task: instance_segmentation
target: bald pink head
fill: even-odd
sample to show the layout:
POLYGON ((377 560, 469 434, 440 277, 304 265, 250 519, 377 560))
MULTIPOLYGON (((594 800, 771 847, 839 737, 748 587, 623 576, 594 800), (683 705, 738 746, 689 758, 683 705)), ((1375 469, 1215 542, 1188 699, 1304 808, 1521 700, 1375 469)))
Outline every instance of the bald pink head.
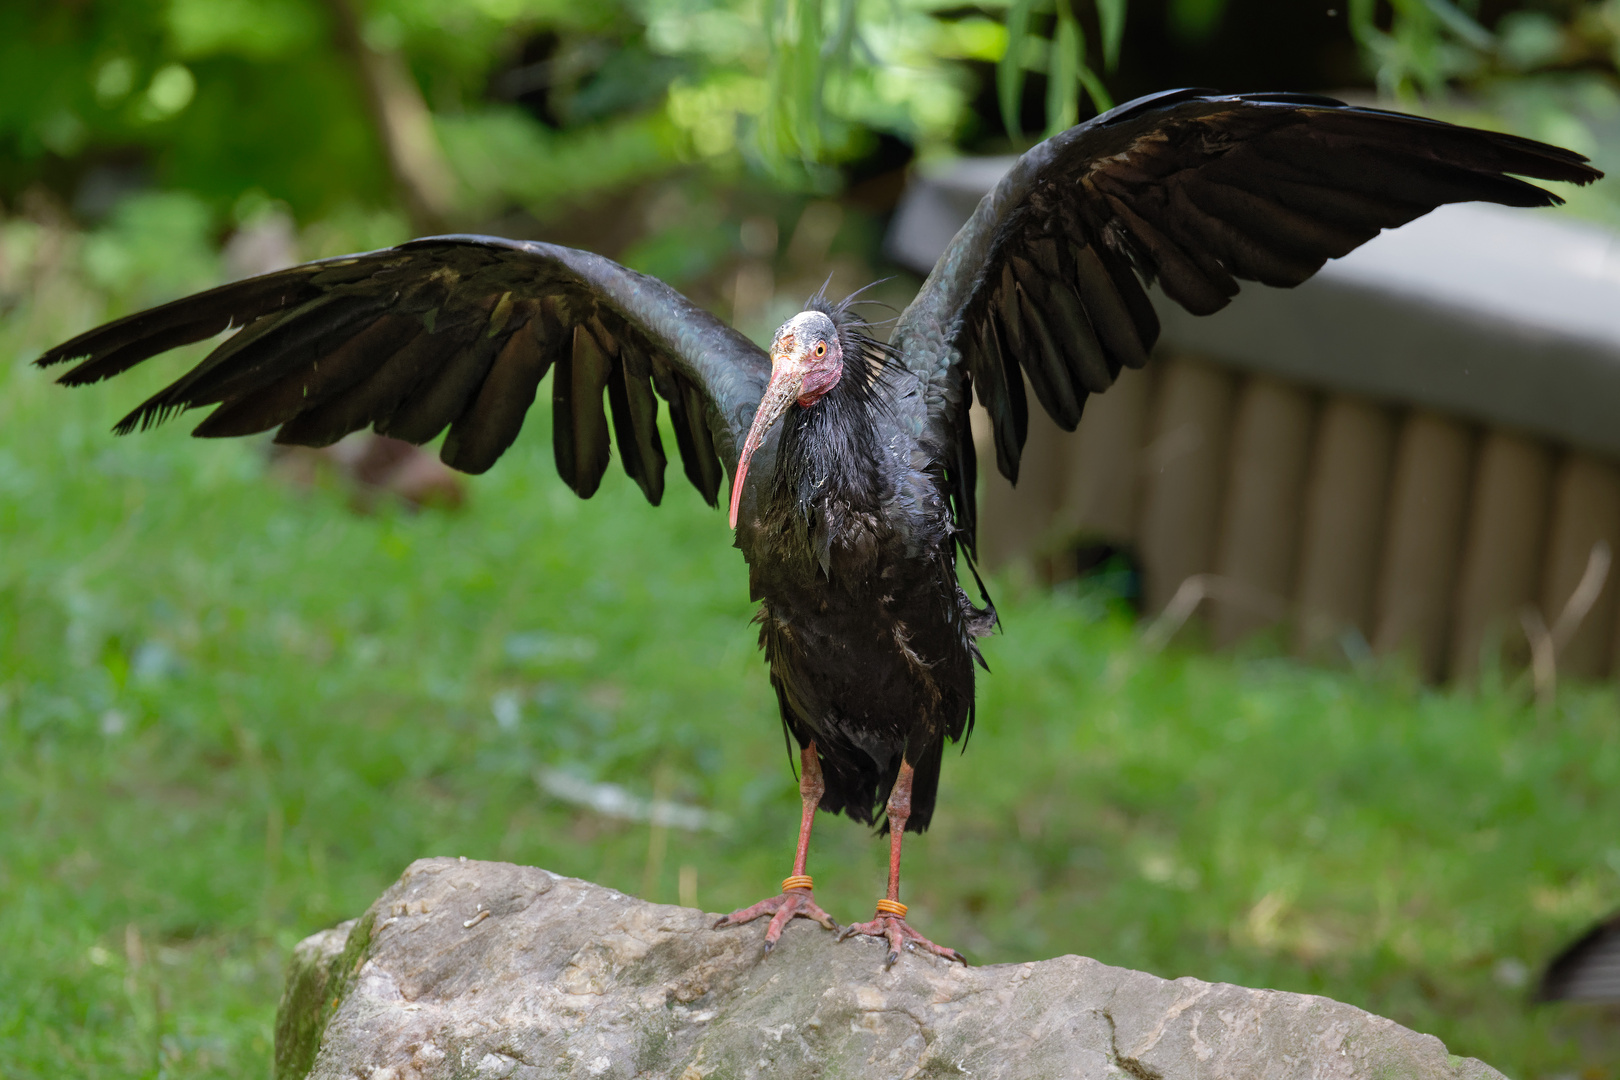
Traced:
POLYGON ((771 427, 795 402, 802 407, 811 407, 838 383, 843 371, 843 355, 836 328, 831 318, 820 311, 803 311, 777 329, 771 347, 772 374, 741 451, 733 481, 729 520, 731 528, 736 529, 741 495, 750 461, 771 427))

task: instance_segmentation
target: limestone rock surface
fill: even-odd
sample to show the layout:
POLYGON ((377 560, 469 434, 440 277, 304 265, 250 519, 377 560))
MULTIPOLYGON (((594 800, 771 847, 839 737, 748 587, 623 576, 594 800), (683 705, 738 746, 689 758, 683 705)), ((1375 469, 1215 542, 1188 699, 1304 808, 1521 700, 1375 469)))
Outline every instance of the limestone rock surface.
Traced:
POLYGON ((417 861, 362 917, 306 939, 295 951, 276 1023, 276 1080, 310 1077, 375 1080, 540 1078, 710 1080, 830 1078, 1057 1078, 1147 1080, 1488 1080, 1502 1075, 1478 1061, 1451 1056, 1439 1040, 1330 999, 1181 978, 1173 981, 1071 955, 1035 963, 968 968, 912 953, 884 972, 885 945, 871 938, 835 943, 833 934, 797 919, 772 955, 761 956, 762 924, 714 932, 712 914, 643 902, 595 885, 529 867, 441 858, 417 861))

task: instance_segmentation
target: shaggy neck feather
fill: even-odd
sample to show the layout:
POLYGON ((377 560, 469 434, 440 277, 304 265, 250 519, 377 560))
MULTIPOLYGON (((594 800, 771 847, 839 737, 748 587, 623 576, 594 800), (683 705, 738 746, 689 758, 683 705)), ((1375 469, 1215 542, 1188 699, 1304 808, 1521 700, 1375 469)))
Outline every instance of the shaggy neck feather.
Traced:
POLYGON ((871 395, 852 378, 847 368, 842 380, 810 407, 793 406, 786 418, 769 501, 784 509, 790 508, 806 526, 813 526, 828 495, 835 492, 850 510, 878 512, 883 498, 883 484, 871 411, 876 406, 871 395))

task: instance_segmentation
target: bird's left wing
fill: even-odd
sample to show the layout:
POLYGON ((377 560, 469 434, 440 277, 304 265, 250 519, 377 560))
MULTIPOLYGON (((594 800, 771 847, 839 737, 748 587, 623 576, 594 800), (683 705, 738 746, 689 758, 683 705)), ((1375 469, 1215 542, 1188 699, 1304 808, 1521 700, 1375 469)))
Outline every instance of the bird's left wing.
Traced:
POLYGON ((119 433, 149 426, 187 408, 215 406, 194 432, 205 437, 244 435, 276 428, 280 443, 322 447, 364 427, 421 445, 449 429, 440 454, 446 464, 469 473, 485 472, 514 441, 546 372, 553 372, 554 446, 558 473, 583 498, 595 493, 609 459, 609 410, 622 464, 653 504, 662 499, 665 458, 657 424, 658 398, 665 400, 686 473, 708 502, 715 505, 724 468, 730 471, 770 374, 770 361, 757 346, 667 285, 595 254, 553 245, 477 236, 445 236, 417 240, 386 250, 325 260, 233 283, 106 324, 44 353, 40 366, 84 358, 59 380, 75 386, 111 377, 163 351, 240 327, 189 373, 152 397, 119 423, 119 433))
POLYGON ((922 387, 930 439, 945 458, 959 527, 972 545, 974 462, 965 409, 973 386, 990 415, 999 471, 1015 481, 1028 423, 1023 377, 1058 425, 1074 430, 1087 395, 1108 389, 1122 367, 1144 365, 1160 329, 1143 284, 1156 281, 1168 297, 1197 315, 1219 311, 1238 291, 1237 278, 1286 287, 1304 282, 1328 260, 1446 203, 1479 200, 1517 206, 1553 206, 1560 198, 1514 176, 1585 183, 1602 176, 1579 154, 1514 136, 1296 94, 1221 95, 1199 90, 1176 90, 1135 100, 1042 142, 1021 157, 961 229, 896 327, 893 340, 922 387))

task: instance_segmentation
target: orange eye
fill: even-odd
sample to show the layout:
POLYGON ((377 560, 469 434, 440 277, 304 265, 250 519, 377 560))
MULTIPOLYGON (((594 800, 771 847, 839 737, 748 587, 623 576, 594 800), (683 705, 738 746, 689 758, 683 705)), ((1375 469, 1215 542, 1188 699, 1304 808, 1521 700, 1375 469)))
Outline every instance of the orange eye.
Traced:
POLYGON ((814 355, 819 358, 825 355, 827 350, 825 342, 818 342, 814 351, 814 355))

